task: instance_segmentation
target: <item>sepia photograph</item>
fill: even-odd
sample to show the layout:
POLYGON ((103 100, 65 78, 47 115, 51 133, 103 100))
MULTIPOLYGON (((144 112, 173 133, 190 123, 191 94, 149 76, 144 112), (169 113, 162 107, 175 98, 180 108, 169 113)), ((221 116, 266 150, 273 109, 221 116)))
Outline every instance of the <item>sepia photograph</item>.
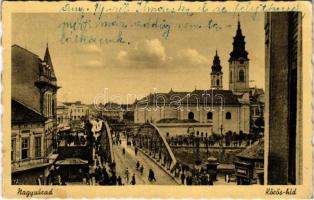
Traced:
MULTIPOLYGON (((124 187, 157 186, 179 186, 236 187, 240 185, 266 186, 283 185, 295 186, 304 184, 304 145, 311 145, 303 139, 312 137, 304 135, 304 111, 311 113, 304 105, 304 92, 310 95, 304 83, 309 83, 310 77, 304 77, 304 64, 310 61, 304 59, 304 15, 301 11, 269 12, 264 8, 264 12, 191 12, 188 7, 181 4, 172 10, 151 6, 148 2, 124 3, 119 7, 109 8, 98 2, 88 4, 84 7, 65 2, 58 7, 59 12, 14 12, 10 14, 10 39, 8 43, 10 70, 10 92, 8 98, 10 110, 10 132, 7 151, 11 151, 9 175, 11 186, 18 186, 17 195, 28 195, 21 186, 45 186, 63 188, 84 185, 84 189, 111 186, 124 187), (132 3, 135 7, 135 12, 129 12, 132 3)), ((296 186, 285 189, 265 187, 263 195, 297 195, 296 186)), ((205 10, 206 3, 199 7, 205 10)), ((256 9, 262 8, 261 3, 256 9)))

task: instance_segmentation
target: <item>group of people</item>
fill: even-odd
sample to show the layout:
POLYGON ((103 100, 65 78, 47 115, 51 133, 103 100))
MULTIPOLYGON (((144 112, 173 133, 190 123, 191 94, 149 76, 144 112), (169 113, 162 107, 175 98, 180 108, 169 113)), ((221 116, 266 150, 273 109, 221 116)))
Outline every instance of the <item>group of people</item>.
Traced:
POLYGON ((181 174, 181 182, 182 184, 191 185, 213 185, 213 181, 209 174, 204 172, 202 173, 193 175, 190 173, 189 172, 186 176, 183 174, 181 174))
MULTIPOLYGON (((124 178, 124 183, 127 184, 135 185, 137 183, 136 178, 136 173, 131 172, 131 170, 127 167, 126 167, 123 174, 124 178)), ((138 154, 139 149, 138 148, 135 144, 135 140, 133 138, 129 138, 129 142, 127 142, 126 146, 122 146, 122 155, 125 156, 126 154, 126 147, 129 146, 133 146, 134 148, 134 155, 137 156, 138 154)), ((113 144, 118 145, 118 146, 121 145, 121 133, 118 132, 118 131, 113 133, 113 144)), ((144 174, 144 165, 139 162, 141 161, 137 161, 135 166, 136 172, 137 170, 142 177, 144 174)), ((151 169, 149 169, 148 172, 148 181, 152 182, 156 182, 156 179, 154 171, 151 169)), ((127 137, 125 134, 124 137, 127 137)))
MULTIPOLYGON (((133 173, 131 178, 130 180, 130 175, 131 173, 128 168, 126 168, 124 173, 125 177, 126 183, 130 183, 131 185, 135 185, 136 183, 135 173, 133 173)), ((149 169, 148 176, 148 181, 152 182, 156 182, 156 179, 154 171, 151 169, 149 169)), ((142 166, 139 162, 139 160, 136 165, 136 170, 138 170, 139 171, 142 176, 143 174, 144 169, 143 164, 142 166)))
POLYGON ((113 144, 120 145, 121 145, 122 142, 120 137, 121 137, 119 132, 117 131, 112 131, 112 140, 113 144))
MULTIPOLYGON (((121 177, 116 175, 116 165, 115 161, 109 162, 102 158, 102 155, 100 149, 100 144, 99 142, 95 142, 94 150, 95 152, 93 162, 89 167, 89 172, 85 174, 84 178, 84 182, 94 185, 98 184, 99 185, 123 185, 121 177)), ((98 141, 97 139, 94 141, 98 141)))
POLYGON ((95 131, 91 132, 89 136, 91 137, 89 143, 91 146, 93 152, 93 161, 91 165, 89 167, 89 171, 85 174, 84 178, 84 182, 85 182, 92 185, 123 185, 121 177, 116 175, 116 164, 114 160, 110 161, 108 160, 102 147, 103 139, 102 135, 105 130, 102 129, 102 125, 99 121, 95 121, 98 122, 93 125, 94 126, 98 126, 93 130, 95 131))
POLYGON ((60 146, 62 141, 64 141, 64 146, 81 146, 86 145, 86 137, 84 133, 83 132, 81 133, 72 133, 62 134, 58 133, 57 138, 57 142, 59 147, 60 146))
MULTIPOLYGON (((117 176, 115 170, 112 170, 112 168, 103 167, 97 166, 95 170, 94 177, 95 175, 95 180, 96 184, 103 185, 123 185, 122 180, 123 179, 119 176, 117 176)), ((93 177, 93 174, 92 175, 93 177)))
POLYGON ((131 185, 135 185, 136 184, 135 173, 132 174, 131 181, 130 180, 130 172, 128 168, 126 168, 124 174, 125 172, 125 174, 126 183, 129 183, 129 180, 131 185))
MULTIPOLYGON (((54 185, 66 185, 64 177, 62 177, 61 173, 60 168, 59 166, 55 166, 53 165, 50 170, 49 179, 49 184, 54 185)), ((41 175, 37 180, 38 181, 36 181, 38 185, 42 185, 43 184, 43 180, 41 175)))
POLYGON ((144 167, 142 163, 141 165, 139 161, 137 161, 136 166, 136 170, 138 170, 141 174, 142 175, 143 175, 144 167))
MULTIPOLYGON (((124 172, 125 180, 126 183, 130 183, 131 185, 135 185, 136 183, 135 173, 133 173, 131 179, 130 176, 131 172, 130 171, 127 167, 124 172)), ((138 160, 136 163, 135 169, 139 172, 140 172, 141 177, 144 173, 144 168, 143 164, 141 164, 138 160)), ((149 169, 148 174, 148 180, 151 182, 155 181, 156 183, 156 179, 154 171, 151 169, 149 169)))
POLYGON ((189 169, 186 167, 181 166, 183 165, 179 165, 175 168, 174 172, 174 176, 179 178, 181 182, 182 185, 213 185, 213 182, 214 178, 204 169, 203 168, 199 169, 189 169))
POLYGON ((238 133, 233 132, 229 131, 223 134, 219 134, 213 133, 209 136, 208 133, 203 134, 205 133, 197 131, 192 133, 169 137, 169 133, 167 133, 167 135, 166 139, 169 144, 170 145, 175 146, 179 146, 183 145, 188 146, 193 146, 197 144, 198 142, 198 145, 207 147, 214 146, 235 146, 233 147, 242 146, 247 146, 253 143, 258 140, 261 135, 252 134, 248 134, 244 133, 241 131, 238 133))

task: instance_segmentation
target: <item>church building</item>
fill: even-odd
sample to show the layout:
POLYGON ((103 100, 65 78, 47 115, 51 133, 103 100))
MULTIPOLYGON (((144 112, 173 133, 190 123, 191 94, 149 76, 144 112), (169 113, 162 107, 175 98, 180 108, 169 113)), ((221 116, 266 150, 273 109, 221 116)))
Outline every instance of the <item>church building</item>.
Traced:
POLYGON ((217 50, 213 60, 210 75, 211 80, 210 89, 192 91, 188 92, 176 92, 171 89, 169 93, 157 93, 151 94, 135 102, 134 111, 134 119, 135 123, 141 123, 150 122, 156 124, 162 132, 173 135, 186 134, 190 129, 208 134, 216 133, 217 134, 224 134, 229 131, 238 133, 241 131, 245 133, 250 133, 250 99, 249 76, 249 62, 248 53, 245 48, 245 37, 242 33, 240 22, 238 23, 235 37, 233 39, 233 48, 230 54, 229 63, 229 90, 223 89, 223 74, 219 56, 217 50))

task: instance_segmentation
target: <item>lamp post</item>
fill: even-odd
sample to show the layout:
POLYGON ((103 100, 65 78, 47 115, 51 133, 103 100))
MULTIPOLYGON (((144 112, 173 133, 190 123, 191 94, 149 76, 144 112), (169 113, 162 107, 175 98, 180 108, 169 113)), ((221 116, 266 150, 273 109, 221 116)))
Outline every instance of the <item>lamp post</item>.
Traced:
POLYGON ((206 135, 205 141, 206 143, 206 147, 207 157, 209 153, 208 145, 209 147, 209 140, 207 136, 207 132, 206 135))
MULTIPOLYGON (((220 128, 219 128, 221 132, 221 138, 223 135, 223 125, 222 123, 220 128)), ((220 139, 220 143, 222 144, 222 139, 220 139)))
POLYGON ((196 138, 195 136, 196 150, 196 162, 195 160, 196 165, 200 165, 201 164, 200 155, 200 139, 198 135, 196 138))
POLYGON ((223 133, 223 124, 221 124, 220 128, 219 128, 221 132, 221 136, 223 133))

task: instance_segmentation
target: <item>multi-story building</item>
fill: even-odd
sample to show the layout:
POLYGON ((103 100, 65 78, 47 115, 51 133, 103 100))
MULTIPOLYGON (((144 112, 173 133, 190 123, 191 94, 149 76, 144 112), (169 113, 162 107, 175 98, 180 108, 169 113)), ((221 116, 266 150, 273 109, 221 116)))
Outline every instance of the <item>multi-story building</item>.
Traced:
POLYGON ((250 88, 250 131, 252 132, 256 132, 258 131, 263 132, 264 126, 264 114, 265 98, 265 94, 263 89, 259 88, 250 88))
POLYGON ((57 105, 57 117, 58 127, 60 128, 64 128, 69 126, 70 124, 69 107, 64 104, 60 102, 58 102, 57 105))
POLYGON ((303 165, 302 150, 303 139, 302 132, 302 117, 303 113, 302 106, 302 73, 303 68, 302 63, 302 12, 272 12, 265 15, 265 34, 266 44, 265 48, 266 68, 266 95, 267 99, 265 102, 265 121, 269 121, 269 126, 264 130, 268 131, 269 139, 268 184, 282 185, 285 184, 302 184, 303 176, 302 169, 303 165))
POLYGON ((64 102, 63 104, 67 106, 68 108, 68 113, 70 121, 77 120, 81 120, 86 117, 87 117, 89 113, 89 109, 87 105, 82 104, 80 101, 75 101, 77 102, 64 102))
POLYGON ((100 108, 100 109, 102 117, 111 120, 121 121, 125 119, 127 112, 132 112, 133 110, 133 105, 124 104, 120 104, 112 102, 109 102, 100 108))
POLYGON ((49 171, 50 165, 54 162, 57 157, 54 151, 56 144, 56 133, 57 129, 56 110, 56 98, 58 86, 49 51, 48 44, 43 60, 37 55, 17 45, 13 45, 11 50, 12 52, 12 105, 12 134, 11 148, 12 176, 12 182, 16 184, 34 184, 38 183, 43 184, 48 183, 49 171))

